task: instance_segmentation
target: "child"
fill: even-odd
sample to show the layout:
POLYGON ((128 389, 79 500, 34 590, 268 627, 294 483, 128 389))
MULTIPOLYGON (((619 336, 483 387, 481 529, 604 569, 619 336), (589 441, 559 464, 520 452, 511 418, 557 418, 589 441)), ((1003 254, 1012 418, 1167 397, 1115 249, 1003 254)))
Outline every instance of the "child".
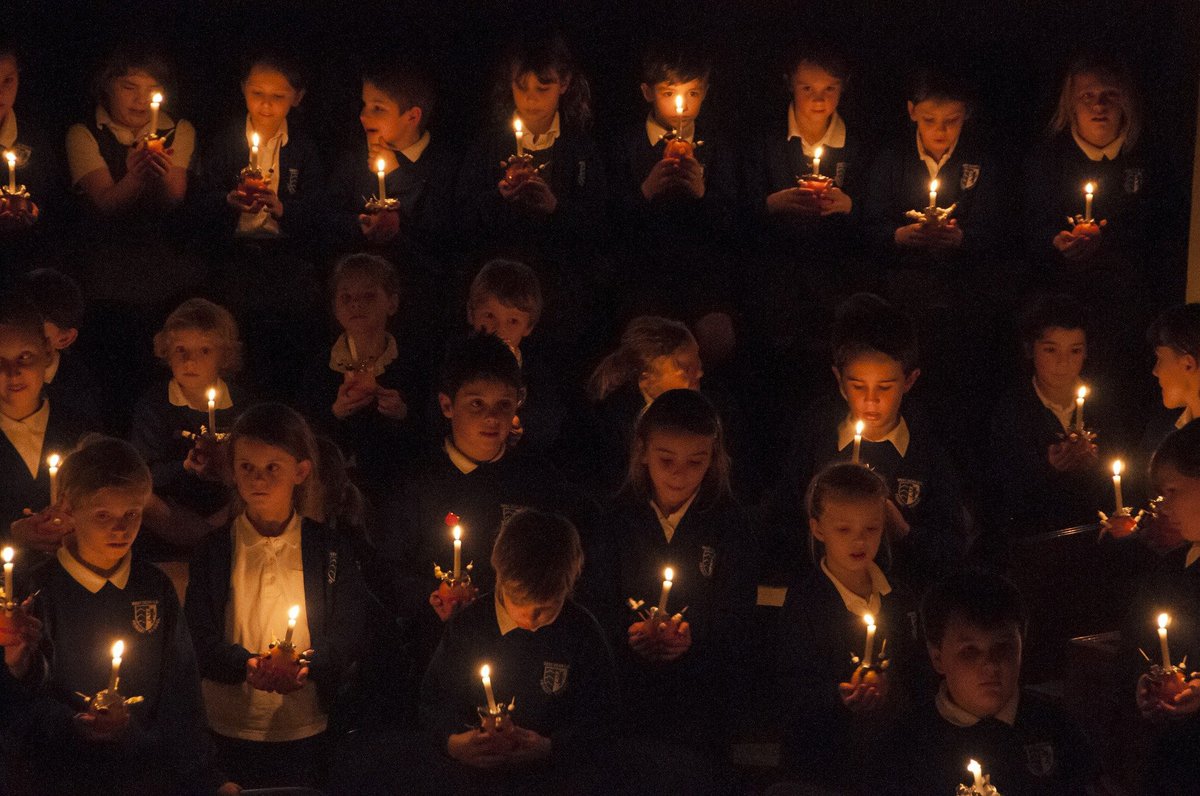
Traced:
POLYGON ((93 438, 66 459, 59 474, 64 512, 72 516, 74 531, 54 557, 31 572, 30 594, 36 592, 35 610, 44 627, 39 656, 28 676, 37 684, 36 697, 13 733, 22 743, 16 754, 28 767, 28 793, 95 792, 100 793, 213 791, 221 782, 211 768, 196 660, 172 582, 152 564, 131 560, 130 549, 139 532, 142 514, 151 494, 151 474, 130 444, 109 438, 93 438), (115 640, 123 643, 117 687, 121 697, 141 697, 141 703, 95 712, 84 702, 116 680, 116 665, 108 662, 115 640))
POLYGON ((1142 444, 1143 450, 1149 453, 1173 430, 1184 427, 1200 416, 1200 303, 1192 303, 1172 307, 1164 311, 1149 328, 1147 338, 1154 351, 1156 362, 1152 373, 1158 380, 1162 405, 1166 410, 1148 424, 1142 444))
POLYGON ((595 604, 615 649, 623 682, 628 734, 669 739, 705 758, 722 759, 730 736, 738 657, 745 648, 756 598, 756 547, 751 529, 732 495, 729 480, 730 465, 718 412, 707 399, 694 390, 674 389, 661 394, 638 419, 624 488, 602 519, 596 542, 608 551, 589 558, 590 577, 603 578, 608 595, 603 604, 595 604), (660 594, 666 567, 674 574, 665 627, 656 630, 624 608, 628 600, 644 600, 648 611, 660 594), (686 607, 683 621, 676 626, 669 618, 686 607))
POLYGON ((188 548, 212 530, 228 521, 222 511, 229 504, 230 492, 222 480, 222 457, 228 446, 212 435, 228 431, 245 400, 245 394, 224 380, 239 369, 241 348, 236 322, 227 310, 204 299, 194 298, 184 302, 169 315, 154 340, 154 354, 170 368, 171 378, 146 392, 135 407, 130 439, 149 465, 154 481, 154 495, 147 514, 147 527, 169 545, 188 548), (208 428, 211 404, 217 428, 208 428), (215 398, 210 405, 208 391, 215 390, 215 398))
POLYGON ((893 782, 902 783, 905 794, 953 793, 959 783, 971 783, 967 760, 976 759, 1000 793, 1053 794, 1089 792, 1097 772, 1093 754, 1083 733, 1061 709, 1034 691, 1022 691, 1019 684, 1027 616, 1022 598, 1016 587, 999 575, 968 568, 932 589, 922 601, 921 619, 930 660, 942 680, 936 697, 911 714, 902 731, 895 735, 902 765, 893 775, 893 782))
MULTIPOLYGON (((993 408, 991 422, 991 476, 994 500, 989 515, 1000 529, 1020 536, 1094 522, 1097 512, 1112 491, 1096 442, 1072 432, 1078 429, 1077 397, 1088 352, 1086 309, 1072 297, 1060 294, 1041 298, 1027 308, 1021 320, 1022 347, 1027 361, 1032 364, 1032 378, 1001 394, 993 408)), ((1085 397, 1083 423, 1111 451, 1113 443, 1111 425, 1106 426, 1104 390, 1097 390, 1100 400, 1090 394, 1085 397)))
POLYGON ((246 787, 316 786, 321 780, 336 697, 355 664, 363 631, 364 593, 350 543, 310 517, 319 512, 320 497, 316 443, 302 417, 280 404, 260 404, 240 415, 229 438, 233 477, 242 509, 229 527, 210 534, 197 549, 191 565, 186 607, 198 659, 210 727, 214 733, 221 765, 246 787), (285 630, 302 659, 294 670, 271 669, 269 648, 285 630))
POLYGON ((809 546, 819 566, 790 587, 779 619, 778 684, 786 726, 781 762, 784 769, 807 784, 858 792, 856 788, 878 775, 878 748, 886 732, 903 712, 916 672, 915 618, 904 595, 895 591, 877 562, 888 521, 889 490, 879 476, 862 466, 836 462, 818 473, 809 485, 807 499, 809 546), (876 629, 871 652, 873 665, 880 666, 884 655, 889 665, 879 674, 882 680, 869 685, 864 678, 852 684, 855 665, 850 656, 867 654, 863 647, 868 628, 867 615, 876 629))
POLYGON ((451 622, 426 672, 420 695, 421 725, 440 755, 427 785, 457 793, 483 793, 514 788, 530 792, 606 792, 618 778, 603 762, 616 730, 618 693, 612 658, 596 619, 569 599, 583 561, 579 535, 564 517, 524 509, 508 519, 496 539, 490 558, 496 574, 495 593, 486 593, 451 622), (491 690, 497 703, 514 704, 509 725, 500 731, 481 729, 477 706, 489 704, 480 681, 480 666, 489 666, 491 690))

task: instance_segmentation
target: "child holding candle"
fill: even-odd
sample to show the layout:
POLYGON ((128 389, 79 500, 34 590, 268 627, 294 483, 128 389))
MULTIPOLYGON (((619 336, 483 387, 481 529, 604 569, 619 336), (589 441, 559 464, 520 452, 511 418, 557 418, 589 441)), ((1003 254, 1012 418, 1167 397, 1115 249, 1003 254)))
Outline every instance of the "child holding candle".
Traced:
POLYGON ((311 518, 320 511, 316 443, 306 423, 296 412, 280 404, 260 404, 244 412, 235 424, 229 440, 233 476, 242 509, 230 525, 209 535, 197 549, 191 563, 186 609, 199 663, 209 724, 214 733, 221 765, 244 787, 316 786, 322 781, 336 701, 359 654, 364 628, 365 594, 350 542, 311 518), (304 658, 292 670, 273 669, 268 646, 286 638, 304 658))
POLYGON ((1155 358, 1153 373, 1160 387, 1160 399, 1165 410, 1148 423, 1141 447, 1148 455, 1173 431, 1187 425, 1200 415, 1200 302, 1171 306, 1161 314, 1150 327, 1147 333, 1147 339, 1153 347, 1155 358))

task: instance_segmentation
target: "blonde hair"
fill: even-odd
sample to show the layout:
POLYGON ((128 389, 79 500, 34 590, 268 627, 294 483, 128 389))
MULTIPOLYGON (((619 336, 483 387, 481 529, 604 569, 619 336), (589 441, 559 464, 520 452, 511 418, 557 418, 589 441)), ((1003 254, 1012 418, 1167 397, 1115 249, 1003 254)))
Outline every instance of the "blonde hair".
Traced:
POLYGON ((497 258, 486 263, 471 283, 468 298, 468 307, 473 313, 490 295, 504 305, 529 314, 531 324, 537 324, 543 308, 543 298, 539 280, 532 268, 525 264, 512 260, 497 258))
POLYGON ((219 367, 221 375, 228 375, 240 369, 242 344, 239 339, 237 323, 231 313, 221 306, 202 298, 192 298, 183 302, 168 316, 162 328, 154 336, 154 355, 164 361, 168 360, 174 334, 188 330, 195 330, 211 335, 217 339, 223 351, 219 367))
POLYGON ((656 316, 640 316, 630 321, 623 334, 617 350, 605 357, 595 369, 589 381, 589 394, 593 401, 599 401, 626 384, 638 381, 655 359, 673 354, 681 348, 695 344, 695 338, 686 325, 678 321, 656 316))
POLYGON ((1074 84, 1077 77, 1084 74, 1093 74, 1110 83, 1119 90, 1118 104, 1122 113, 1122 132, 1125 137, 1124 147, 1132 148, 1139 140, 1142 124, 1141 114, 1132 78, 1127 68, 1115 62, 1093 57, 1086 57, 1074 61, 1070 66, 1063 80, 1056 109, 1049 126, 1052 134, 1074 129, 1075 109, 1076 98, 1074 84))

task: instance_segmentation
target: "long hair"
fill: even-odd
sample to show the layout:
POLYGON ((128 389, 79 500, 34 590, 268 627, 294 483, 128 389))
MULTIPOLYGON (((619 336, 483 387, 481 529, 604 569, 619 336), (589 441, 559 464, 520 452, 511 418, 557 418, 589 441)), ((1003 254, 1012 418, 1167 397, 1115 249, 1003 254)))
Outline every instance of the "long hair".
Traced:
POLYGON ((301 415, 289 407, 278 403, 262 403, 247 409, 235 422, 228 441, 231 461, 236 451, 237 442, 242 439, 252 439, 281 449, 299 461, 311 462, 312 469, 307 479, 294 488, 292 505, 301 516, 318 520, 324 517, 322 502, 322 486, 319 469, 320 458, 318 446, 310 427, 301 415))
POLYGON ((696 340, 687 326, 680 322, 657 316, 639 316, 629 323, 623 334, 618 348, 600 362, 591 375, 588 389, 591 399, 598 402, 627 383, 636 383, 654 360, 662 356, 669 356, 681 348, 694 344, 696 340))
POLYGON ((493 87, 493 107, 498 120, 508 124, 515 110, 511 84, 522 75, 531 72, 544 82, 559 82, 569 80, 568 90, 559 99, 558 109, 565 128, 585 129, 590 126, 592 117, 590 85, 580 69, 564 37, 558 32, 541 32, 522 37, 513 42, 502 57, 493 87))
POLYGON ((690 434, 711 439, 713 447, 711 460, 697 494, 697 502, 702 507, 732 496, 730 481, 731 461, 727 452, 723 427, 717 411, 709 400, 697 391, 686 389, 674 389, 663 393, 648 407, 639 419, 632 439, 626 479, 622 491, 633 495, 640 500, 649 500, 654 494, 647 467, 643 462, 651 434, 658 431, 690 434))
POLYGON ((1142 125, 1140 105, 1131 74, 1125 65, 1105 58, 1094 56, 1084 56, 1073 61, 1063 79, 1057 105, 1048 130, 1053 134, 1068 130, 1074 130, 1075 79, 1082 74, 1093 74, 1117 87, 1120 92, 1119 106, 1123 117, 1124 146, 1131 148, 1136 144, 1140 136, 1142 125))

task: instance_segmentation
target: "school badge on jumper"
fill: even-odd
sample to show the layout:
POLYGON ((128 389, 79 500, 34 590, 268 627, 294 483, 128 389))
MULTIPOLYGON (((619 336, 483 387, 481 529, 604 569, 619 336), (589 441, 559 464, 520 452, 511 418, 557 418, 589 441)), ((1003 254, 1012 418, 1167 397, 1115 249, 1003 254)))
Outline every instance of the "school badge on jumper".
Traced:
POLYGON ((336 551, 329 551, 326 573, 327 584, 332 585, 336 584, 338 564, 338 555, 336 551))
POLYGON ((716 554, 715 548, 708 546, 702 546, 702 552, 699 566, 700 572, 704 577, 708 578, 712 577, 714 569, 716 554))
POLYGON ((559 693, 565 688, 569 672, 569 664, 545 662, 541 683, 541 687, 545 694, 554 695, 559 693))
POLYGON ((834 182, 837 187, 842 188, 843 186, 847 167, 847 163, 843 161, 839 161, 835 167, 834 182))
POLYGON ((586 183, 587 166, 586 161, 582 160, 578 161, 577 176, 577 187, 583 187, 586 183))
POLYGON ((293 195, 297 192, 298 186, 299 172, 297 168, 288 168, 288 174, 287 187, 288 193, 293 195))
POLYGON ((909 508, 913 508, 920 502, 921 498, 922 482, 903 478, 898 478, 895 494, 896 501, 901 505, 909 508))
POLYGON ((1144 174, 1143 169, 1139 168, 1126 168, 1124 172, 1123 184, 1124 192, 1130 194, 1138 193, 1142 185, 1144 174))
POLYGON ((977 164, 970 164, 964 163, 961 168, 960 185, 960 190, 968 190, 974 187, 980 174, 980 166, 977 164))
POLYGON ((152 633, 160 624, 158 609, 158 600, 147 600, 132 602, 133 612, 132 626, 138 632, 144 634, 152 633))
POLYGON ((1043 742, 1024 746, 1026 765, 1029 772, 1036 777, 1047 777, 1055 770, 1054 748, 1050 743, 1043 742))

